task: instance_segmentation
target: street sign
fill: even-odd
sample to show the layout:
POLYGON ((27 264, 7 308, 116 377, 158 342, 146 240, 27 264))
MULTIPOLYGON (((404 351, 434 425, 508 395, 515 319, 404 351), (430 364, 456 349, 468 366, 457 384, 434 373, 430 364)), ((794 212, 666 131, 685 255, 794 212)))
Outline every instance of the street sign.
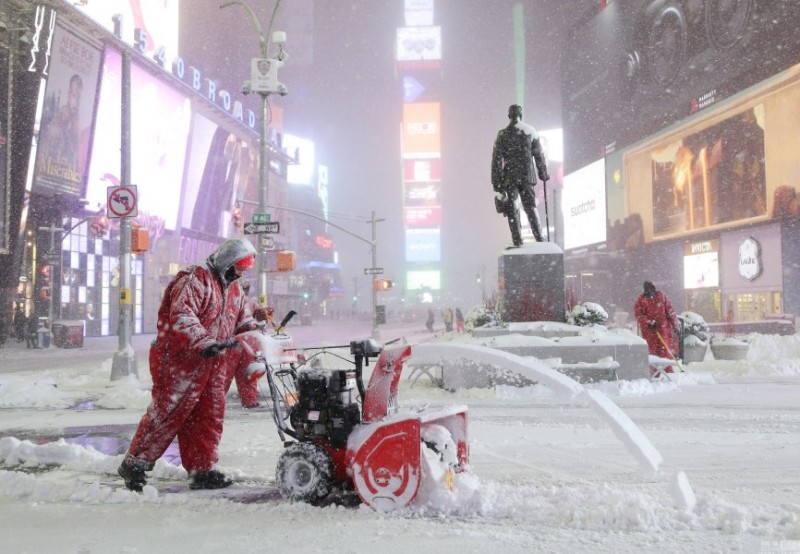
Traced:
POLYGON ((254 213, 252 217, 252 223, 257 224, 263 224, 271 222, 271 214, 267 213, 254 213))
POLYGON ((373 275, 382 274, 384 270, 382 269, 384 268, 377 267, 375 268, 365 268, 364 270, 364 274, 367 275, 373 275))
POLYGON ((137 185, 130 185, 128 186, 111 186, 107 187, 107 217, 112 218, 138 217, 137 189, 137 185))
POLYGON ((259 240, 260 248, 265 250, 274 249, 274 239, 270 236, 266 234, 261 234, 263 235, 259 235, 259 240))
POLYGON ((280 232, 280 226, 278 221, 273 222, 258 224, 252 221, 244 226, 244 234, 260 234, 264 233, 269 234, 276 234, 280 232))

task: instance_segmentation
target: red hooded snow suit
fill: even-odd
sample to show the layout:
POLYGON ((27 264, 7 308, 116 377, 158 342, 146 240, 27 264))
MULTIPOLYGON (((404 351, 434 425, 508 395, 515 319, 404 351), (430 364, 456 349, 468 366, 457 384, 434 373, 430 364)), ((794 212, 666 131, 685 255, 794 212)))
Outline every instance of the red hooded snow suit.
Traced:
POLYGON ((647 341, 649 353, 653 355, 665 358, 673 358, 676 353, 673 345, 671 329, 677 328, 678 322, 671 301, 662 291, 656 291, 652 299, 643 293, 638 298, 634 306, 634 315, 641 330, 642 336, 647 341), (664 346, 659 338, 658 333, 669 346, 669 350, 664 346), (653 330, 649 324, 653 320, 657 327, 653 330))
POLYGON ((218 459, 217 448, 222 435, 229 359, 226 349, 214 357, 204 358, 200 355, 208 346, 231 338, 235 332, 255 329, 255 323, 244 304, 245 297, 236 278, 229 280, 224 277, 233 264, 246 254, 255 253, 252 245, 242 239, 233 239, 223 244, 207 261, 206 267, 193 266, 178 273, 166 289, 158 314, 158 336, 151 346, 149 358, 152 381, 152 401, 141 421, 129 447, 128 455, 150 470, 177 435, 182 464, 189 473, 211 471, 218 459))

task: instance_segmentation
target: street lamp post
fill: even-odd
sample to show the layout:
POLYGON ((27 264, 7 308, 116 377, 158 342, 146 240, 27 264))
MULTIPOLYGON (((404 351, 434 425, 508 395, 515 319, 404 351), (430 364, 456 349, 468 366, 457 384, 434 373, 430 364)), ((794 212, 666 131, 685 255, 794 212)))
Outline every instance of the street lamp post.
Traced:
MULTIPOLYGON (((269 44, 266 37, 262 31, 261 25, 253 10, 246 3, 239 1, 233 1, 220 6, 220 10, 233 5, 240 5, 249 13, 259 36, 261 58, 251 58, 251 79, 242 85, 242 93, 246 95, 252 92, 259 94, 261 98, 260 142, 259 155, 259 213, 265 213, 269 199, 268 191, 269 185, 269 169, 270 163, 267 143, 268 137, 269 108, 268 97, 272 94, 278 94, 284 97, 288 92, 284 84, 277 81, 277 73, 279 68, 283 66, 288 54, 284 51, 283 46, 286 40, 285 33, 277 31, 272 35, 272 41, 278 44, 279 50, 274 59, 268 58, 268 50, 269 44)), ((258 303, 263 307, 267 305, 267 280, 266 253, 259 243, 258 252, 258 303)), ((267 34, 268 37, 281 0, 277 0, 273 10, 267 34)))
MULTIPOLYGON (((385 221, 385 218, 376 218, 375 211, 372 211, 370 220, 372 231, 371 240, 365 238, 318 215, 302 210, 281 206, 267 204, 266 207, 304 215, 324 222, 330 226, 340 230, 361 241, 365 242, 370 245, 371 251, 371 258, 372 268, 375 268, 377 264, 377 223, 385 221)), ((377 292, 372 285, 372 337, 379 341, 379 332, 377 326, 377 315, 376 311, 377 301, 377 292)))

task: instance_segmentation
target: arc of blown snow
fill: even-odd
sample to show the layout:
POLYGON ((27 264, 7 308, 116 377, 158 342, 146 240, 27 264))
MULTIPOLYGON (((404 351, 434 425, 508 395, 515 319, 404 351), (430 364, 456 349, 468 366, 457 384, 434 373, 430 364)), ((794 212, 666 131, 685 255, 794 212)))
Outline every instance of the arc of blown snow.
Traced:
POLYGON ((445 360, 464 359, 468 361, 493 365, 511 371, 547 386, 564 398, 579 401, 589 405, 610 428, 626 449, 636 460, 644 472, 655 475, 663 461, 663 457, 633 421, 607 396, 600 391, 587 389, 573 379, 554 370, 535 358, 525 357, 478 345, 433 343, 413 345, 411 357, 405 364, 410 365, 443 365, 445 360))

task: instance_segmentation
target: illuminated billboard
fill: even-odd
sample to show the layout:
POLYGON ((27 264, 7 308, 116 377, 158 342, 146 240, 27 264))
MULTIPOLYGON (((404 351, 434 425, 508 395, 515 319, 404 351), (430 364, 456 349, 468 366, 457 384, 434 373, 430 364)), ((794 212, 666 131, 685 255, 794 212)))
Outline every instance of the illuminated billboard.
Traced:
POLYGON ((216 237, 229 238, 233 232, 233 210, 238 199, 243 198, 249 184, 256 182, 258 178, 258 151, 246 141, 197 113, 193 118, 190 147, 186 172, 186 179, 181 206, 181 227, 216 237))
POLYGON ((406 182, 413 181, 441 181, 441 158, 432 158, 430 159, 406 159, 403 161, 404 167, 404 179, 406 182))
MULTIPOLYGON (((165 229, 175 230, 181 201, 184 164, 191 117, 190 101, 151 73, 136 64, 131 64, 132 93, 131 120, 131 183, 138 186, 138 209, 140 216, 154 217, 163 220, 165 229)), ((121 149, 121 54, 113 49, 106 49, 97 119, 104 124, 97 126, 94 136, 85 197, 91 205, 105 205, 107 201, 107 186, 119 184, 121 177, 120 153, 121 149)))
POLYGON ((404 185, 404 203, 406 207, 437 206, 441 204, 440 198, 441 194, 441 182, 406 182, 404 185))
POLYGON ((312 185, 315 168, 315 146, 313 141, 284 133, 283 136, 283 146, 287 154, 296 159, 297 163, 287 166, 287 182, 291 184, 306 185, 312 185))
POLYGON ((601 159, 564 177, 564 182, 562 198, 562 215, 564 227, 564 248, 568 249, 581 247, 606 241, 606 209, 605 160, 601 159))
POLYGON ((440 105, 437 101, 429 103, 421 103, 403 104, 403 111, 402 153, 404 158, 437 158, 441 156, 440 114, 440 105))
POLYGON ((62 194, 75 198, 82 195, 91 134, 98 77, 102 55, 100 51, 77 36, 57 26, 54 33, 41 119, 32 192, 45 195, 62 194))
POLYGON ((705 110, 747 88, 800 63, 800 43, 797 39, 800 17, 796 0, 685 1, 645 0, 615 0, 593 14, 578 21, 565 38, 561 65, 565 137, 570 147, 565 153, 568 170, 580 167, 603 155, 630 145, 700 111, 705 110))
POLYGON ((406 290, 418 290, 422 289, 439 290, 441 289, 441 276, 439 270, 429 270, 425 271, 408 271, 406 274, 406 290))
MULTIPOLYGON (((713 229, 723 229, 747 223, 753 223, 782 216, 782 199, 797 194, 796 186, 787 185, 782 175, 796 167, 796 152, 800 145, 790 130, 800 123, 800 117, 794 107, 800 98, 800 83, 759 99, 749 107, 730 109, 725 112, 695 123, 626 153, 621 163, 623 179, 614 188, 614 204, 608 210, 629 227, 624 235, 637 234, 643 242, 688 236, 713 229), (767 128, 787 139, 770 143, 764 139, 767 128)), ((631 242, 627 239, 618 242, 631 242)))
POLYGON ((417 207, 408 207, 404 208, 404 219, 406 227, 411 228, 426 228, 439 227, 441 224, 441 216, 442 210, 441 206, 421 206, 417 207))
POLYGON ((406 261, 413 262, 437 262, 441 260, 441 233, 440 229, 406 229, 406 261))
POLYGON ((684 252, 684 289, 692 289, 719 287, 720 281, 719 240, 710 240, 685 245, 684 252))
POLYGON ((405 27, 397 28, 396 39, 396 60, 400 62, 423 61, 438 61, 442 59, 442 49, 441 26, 427 26, 405 27))

